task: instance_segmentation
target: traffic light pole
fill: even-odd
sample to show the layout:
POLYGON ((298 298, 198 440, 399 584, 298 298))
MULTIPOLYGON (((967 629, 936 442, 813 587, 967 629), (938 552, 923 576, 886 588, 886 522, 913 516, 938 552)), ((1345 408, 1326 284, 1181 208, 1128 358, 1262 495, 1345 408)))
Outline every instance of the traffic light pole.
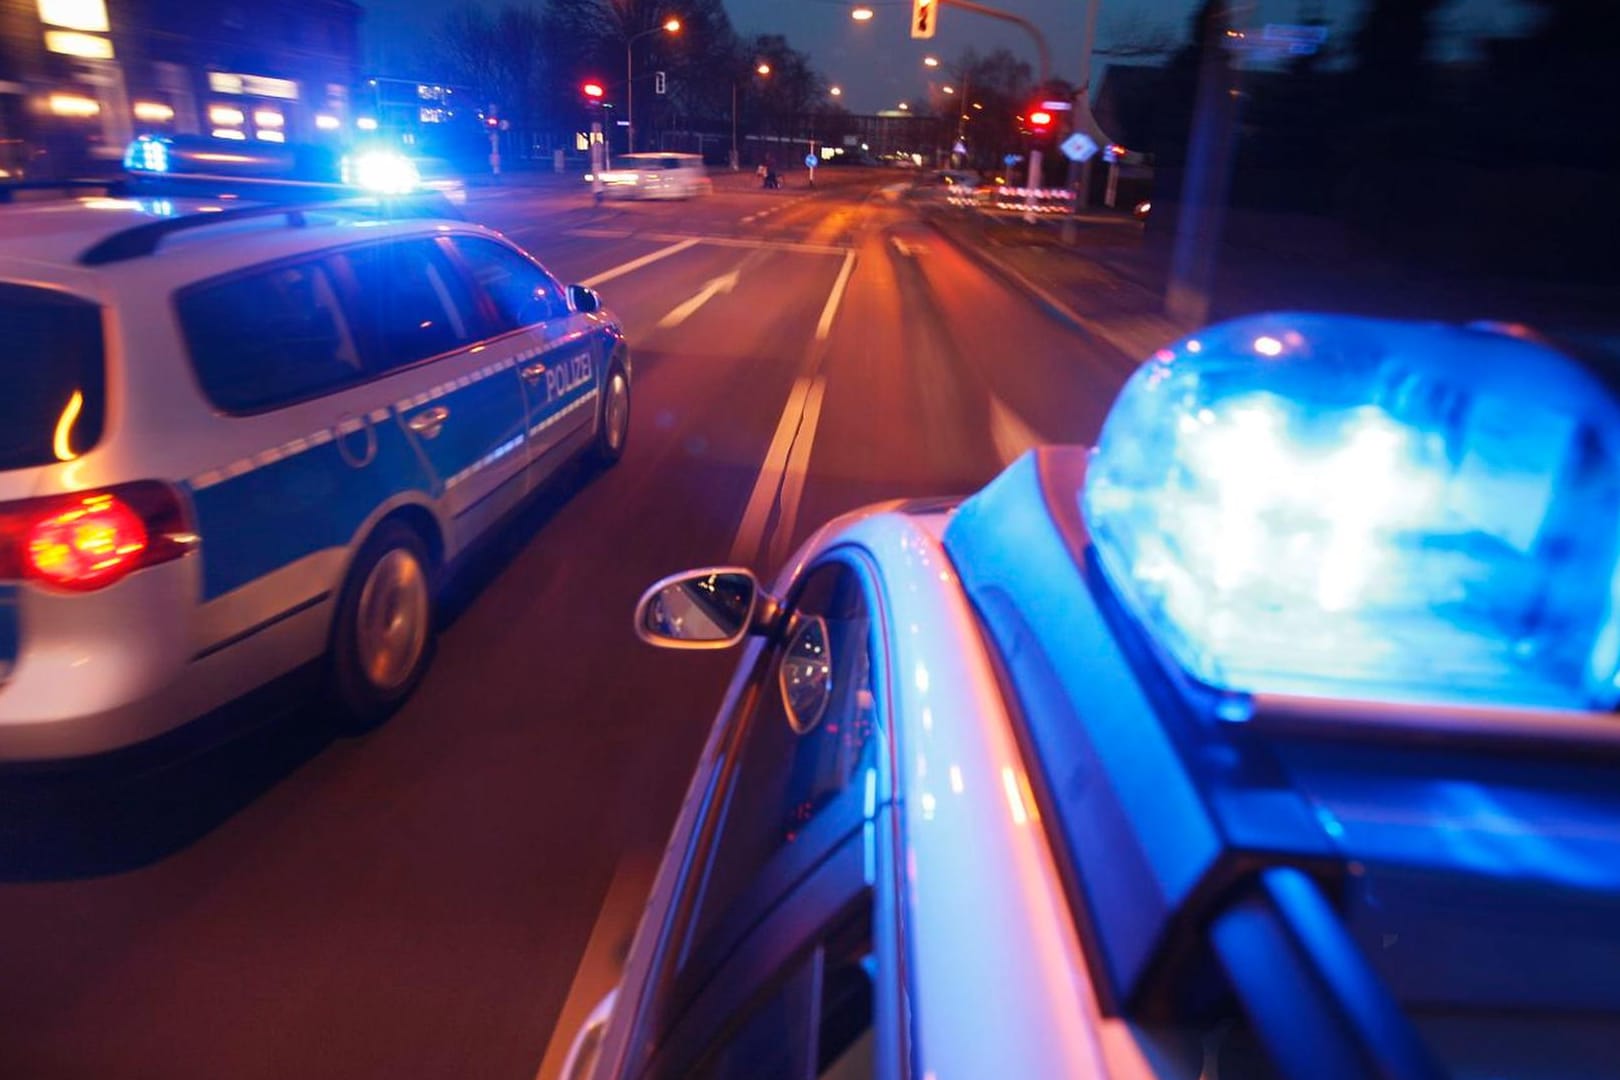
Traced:
POLYGON ((1051 75, 1050 53, 1044 37, 1038 27, 1027 19, 1015 14, 968 0, 937 0, 941 6, 950 6, 1000 20, 1013 23, 1021 27, 1030 34, 1036 45, 1039 63, 1040 81, 1043 87, 1050 81, 1051 75))

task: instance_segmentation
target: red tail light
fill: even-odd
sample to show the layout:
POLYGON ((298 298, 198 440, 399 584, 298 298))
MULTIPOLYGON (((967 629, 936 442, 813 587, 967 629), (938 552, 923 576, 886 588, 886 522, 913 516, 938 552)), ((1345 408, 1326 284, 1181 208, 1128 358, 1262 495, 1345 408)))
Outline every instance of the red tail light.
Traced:
POLYGON ((26 579, 71 591, 91 591, 111 585, 137 569, 177 558, 192 550, 197 541, 178 493, 159 482, 140 482, 101 490, 0 504, 0 579, 26 579))

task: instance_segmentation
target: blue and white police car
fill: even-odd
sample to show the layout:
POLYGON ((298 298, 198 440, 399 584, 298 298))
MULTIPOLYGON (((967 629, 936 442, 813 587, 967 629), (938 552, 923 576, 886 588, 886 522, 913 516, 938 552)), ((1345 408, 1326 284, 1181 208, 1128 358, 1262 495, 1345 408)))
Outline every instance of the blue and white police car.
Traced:
POLYGON ((230 157, 262 170, 270 154, 146 139, 132 147, 128 161, 141 178, 95 193, 0 189, 0 337, 8 354, 0 403, 0 763, 75 758, 147 741, 324 654, 343 715, 361 726, 384 718, 420 680, 432 653, 434 586, 441 570, 566 461, 584 453, 610 464, 625 450, 633 366, 621 329, 588 288, 564 286, 502 234, 456 219, 442 203, 343 198, 321 185, 220 183, 230 157))
POLYGON ((676 824, 618 985, 572 1042, 568 1077, 1262 1078, 1601 1077, 1620 1069, 1620 583, 1620 406, 1597 376, 1554 348, 1497 330, 1312 316, 1262 316, 1217 326, 1153 357, 1122 390, 1096 447, 1035 450, 966 502, 900 502, 845 517, 815 534, 768 592, 744 569, 708 569, 654 585, 635 614, 643 639, 680 648, 748 644, 676 824))

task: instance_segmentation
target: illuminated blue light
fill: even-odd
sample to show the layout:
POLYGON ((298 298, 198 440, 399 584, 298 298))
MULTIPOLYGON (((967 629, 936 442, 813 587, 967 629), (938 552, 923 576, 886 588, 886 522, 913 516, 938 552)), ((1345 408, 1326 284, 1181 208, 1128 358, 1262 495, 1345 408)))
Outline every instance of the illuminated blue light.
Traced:
POLYGON ((1238 693, 1287 693, 1381 701, 1454 702, 1536 707, 1612 708, 1620 665, 1620 406, 1576 361, 1532 341, 1476 330, 1329 316, 1264 316, 1216 326, 1156 357, 1134 374, 1109 414, 1088 471, 1082 509, 1108 577, 1143 623, 1192 677, 1238 693))
POLYGON ((125 168, 131 171, 155 173, 167 173, 170 168, 169 144, 166 139, 149 135, 140 135, 127 148, 124 160, 125 168))

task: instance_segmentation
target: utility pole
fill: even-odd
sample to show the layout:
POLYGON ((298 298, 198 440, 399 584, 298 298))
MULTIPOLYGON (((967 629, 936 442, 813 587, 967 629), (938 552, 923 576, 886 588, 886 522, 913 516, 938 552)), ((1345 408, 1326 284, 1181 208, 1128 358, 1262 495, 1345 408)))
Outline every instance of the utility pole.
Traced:
POLYGON ((1238 105, 1235 71, 1225 44, 1233 12, 1229 1, 1212 7, 1209 23, 1203 29, 1203 46, 1184 177, 1181 190, 1166 302, 1167 314, 1189 325, 1201 325, 1208 320, 1215 264, 1230 186, 1238 105))

